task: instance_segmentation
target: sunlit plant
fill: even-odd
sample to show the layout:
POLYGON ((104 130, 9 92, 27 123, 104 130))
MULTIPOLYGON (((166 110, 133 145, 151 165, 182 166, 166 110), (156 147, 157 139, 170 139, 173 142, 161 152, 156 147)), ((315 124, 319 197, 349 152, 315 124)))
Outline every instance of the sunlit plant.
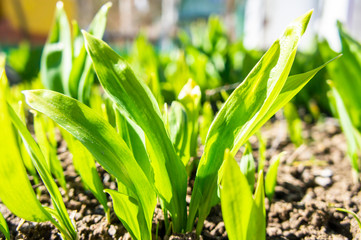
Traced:
MULTIPOLYGON (((173 144, 177 142, 170 138, 167 127, 162 116, 158 103, 145 83, 137 78, 127 63, 104 42, 84 31, 85 45, 92 62, 99 81, 114 105, 117 122, 116 129, 93 110, 74 99, 49 90, 33 90, 24 92, 28 104, 33 108, 47 115, 78 139, 93 155, 102 166, 118 180, 118 190, 105 190, 112 196, 115 213, 134 239, 150 239, 152 219, 157 197, 159 197, 165 216, 171 215, 171 224, 173 232, 189 232, 193 230, 196 217, 198 217, 196 232, 200 235, 205 219, 213 206, 219 202, 218 189, 218 172, 223 162, 225 149, 230 149, 229 158, 233 158, 238 151, 259 128, 305 86, 308 82, 324 65, 305 73, 288 77, 296 53, 298 42, 306 29, 312 10, 290 24, 281 38, 275 42, 245 79, 229 97, 218 113, 211 125, 206 138, 204 151, 198 167, 188 215, 186 202, 187 184, 187 175, 185 166, 177 152, 180 153, 173 144), (127 126, 132 130, 134 142, 147 154, 140 154, 126 132, 122 132, 120 126, 127 126)), ((181 113, 183 109, 179 108, 175 114, 181 113)), ((264 204, 257 200, 258 204, 264 204)))
POLYGON ((0 164, 0 176, 2 177, 0 183, 0 197, 2 201, 12 213, 19 217, 29 221, 39 222, 50 221, 60 231, 63 238, 69 240, 73 240, 78 238, 75 228, 67 212, 60 192, 50 172, 44 156, 39 147, 24 124, 6 100, 9 92, 7 80, 3 70, 0 79, 0 125, 4 128, 0 138, 0 151, 4 157, 0 164), (33 164, 50 195, 53 206, 53 208, 43 207, 37 198, 28 178, 17 141, 18 131, 21 136, 24 144, 27 151, 31 158, 33 164))

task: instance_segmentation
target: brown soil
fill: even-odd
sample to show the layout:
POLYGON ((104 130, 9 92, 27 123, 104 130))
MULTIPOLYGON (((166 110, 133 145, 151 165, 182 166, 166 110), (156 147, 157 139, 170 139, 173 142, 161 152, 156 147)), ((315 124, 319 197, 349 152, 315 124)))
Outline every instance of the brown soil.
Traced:
MULTIPOLYGON (((352 239, 360 238, 361 234, 356 221, 349 215, 335 211, 334 207, 342 207, 359 213, 361 205, 360 185, 353 182, 351 169, 349 160, 345 155, 347 147, 345 140, 336 121, 332 119, 326 119, 323 123, 304 127, 305 144, 298 148, 294 147, 287 136, 286 124, 283 120, 267 124, 262 130, 262 135, 267 141, 267 160, 282 151, 286 151, 280 165, 275 196, 271 204, 267 203, 267 239, 352 239)), ((62 142, 59 148, 59 156, 62 161, 69 188, 68 199, 65 199, 66 206, 75 222, 80 239, 131 239, 129 235, 113 212, 111 215, 111 224, 108 225, 101 206, 90 192, 84 190, 80 178, 74 171, 71 161, 71 156, 66 150, 66 145, 62 142)), ((13 239, 61 239, 56 229, 49 223, 38 223, 26 222, 22 224, 20 219, 9 212, 5 206, 0 203, 0 209, 8 223, 13 239)), ((210 215, 205 222, 201 239, 228 239, 222 218, 220 206, 216 206, 212 210, 210 215)), ((153 227, 155 234, 157 226, 160 239, 196 239, 194 233, 185 235, 174 235, 165 237, 163 214, 158 207, 155 211, 153 227)), ((99 172, 106 188, 116 189, 116 186, 108 174, 99 167, 99 172)), ((49 205, 50 201, 45 189, 41 186, 42 193, 40 200, 45 205, 49 205)), ((253 136, 251 140, 256 160, 258 155, 257 148, 257 139, 253 136)), ((5 238, 0 232, 0 239, 5 238)))

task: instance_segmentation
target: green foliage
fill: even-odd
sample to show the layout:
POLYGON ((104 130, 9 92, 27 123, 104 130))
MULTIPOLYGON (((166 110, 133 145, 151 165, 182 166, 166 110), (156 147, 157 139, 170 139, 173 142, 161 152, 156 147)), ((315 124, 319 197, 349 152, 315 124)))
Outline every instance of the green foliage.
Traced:
POLYGON ((0 230, 4 235, 6 239, 6 240, 10 240, 10 233, 8 227, 8 226, 5 219, 1 213, 0 211, 0 230))
MULTIPOLYGON (((92 67, 91 60, 86 52, 83 39, 77 23, 73 21, 73 40, 72 38, 69 23, 61 1, 57 3, 54 22, 46 44, 45 44, 41 60, 41 78, 44 85, 48 89, 53 90, 74 97, 89 105, 89 97, 92 84, 94 80, 94 73, 92 67)), ((107 14, 111 4, 110 2, 103 5, 92 21, 88 29, 89 33, 101 39, 105 30, 107 14)))
POLYGON ((145 36, 141 34, 137 38, 134 42, 130 56, 130 62, 136 74, 139 78, 143 80, 150 89, 160 106, 163 104, 163 97, 161 94, 161 90, 159 76, 158 71, 159 65, 159 61, 158 56, 152 45, 148 42, 145 36))
POLYGON ((5 205, 16 215, 29 221, 34 221, 39 222, 46 221, 50 221, 58 228, 65 239, 77 239, 77 234, 70 220, 60 193, 56 184, 48 170, 45 159, 40 149, 23 123, 12 108, 6 101, 7 81, 5 75, 2 74, 0 90, 2 91, 0 95, 0 102, 1 126, 3 126, 5 132, 1 136, 1 147, 0 151, 6 156, 7 161, 0 161, 1 176, 3 177, 0 186, 0 196, 5 205), (13 123, 15 128, 21 134, 24 144, 29 154, 38 173, 50 194, 53 205, 55 210, 43 207, 36 197, 28 178, 16 141, 16 133, 12 125, 13 123))
MULTIPOLYGON (((187 144, 186 148, 187 154, 191 157, 197 157, 198 142, 197 140, 199 132, 199 125, 198 121, 200 109, 201 101, 201 92, 200 88, 196 83, 196 82, 191 79, 189 79, 182 89, 179 94, 178 99, 184 106, 188 117, 187 140, 187 144)), ((188 157, 188 161, 183 163, 187 164, 189 160, 188 157)))
MULTIPOLYGON (((203 129, 199 130, 198 123, 202 84, 189 79, 207 69, 212 68, 216 74, 227 71, 227 64, 224 58, 228 58, 228 40, 223 37, 221 24, 213 19, 207 33, 208 40, 200 43, 199 48, 189 47, 185 52, 179 51, 173 61, 168 62, 164 75, 167 80, 161 87, 178 97, 178 102, 173 102, 169 110, 165 106, 163 118, 160 108, 163 98, 159 97, 157 63, 150 63, 155 54, 144 38, 139 38, 134 46, 135 56, 133 61, 140 61, 137 74, 144 80, 139 80, 127 63, 105 43, 89 33, 83 32, 85 40, 81 40, 79 29, 74 22, 73 67, 79 65, 74 62, 84 54, 84 44, 88 57, 83 58, 85 66, 90 61, 107 96, 103 102, 99 95, 90 101, 97 110, 93 110, 76 100, 58 93, 46 90, 25 91, 26 100, 31 107, 48 116, 79 140, 94 157, 97 162, 117 180, 118 190, 104 190, 112 196, 115 213, 134 239, 150 239, 154 207, 158 196, 166 217, 165 223, 168 230, 168 212, 172 220, 171 224, 173 232, 191 232, 198 215, 197 235, 201 232, 204 221, 213 205, 219 202, 217 182, 221 181, 222 208, 226 213, 226 227, 231 239, 265 239, 265 231, 255 230, 260 222, 260 229, 265 229, 265 209, 264 204, 265 192, 272 199, 277 172, 277 162, 271 166, 267 180, 267 190, 263 186, 263 164, 266 156, 261 157, 257 186, 254 198, 252 195, 255 169, 250 146, 246 147, 240 168, 234 161, 234 155, 265 122, 296 95, 318 71, 322 69, 326 64, 303 74, 289 76, 296 52, 298 43, 305 30, 311 15, 312 11, 296 19, 288 26, 283 36, 272 45, 242 83, 230 94, 221 92, 227 99, 214 120, 211 105, 207 103, 203 110, 203 129), (186 198, 187 186, 187 175, 186 166, 190 158, 196 156, 197 148, 197 136, 199 131, 205 140, 204 152, 199 164, 191 199, 188 219, 186 198), (235 218, 240 215, 234 213, 232 208, 241 209, 243 225, 235 226, 235 218), (243 185, 242 189, 233 186, 231 179, 235 179, 243 185), (241 196, 241 207, 232 205, 241 196), (140 55, 143 49, 146 56, 140 55), (193 59, 189 52, 194 51, 193 59), (244 199, 239 190, 246 195, 244 199), (149 64, 146 69, 138 70, 149 64), (223 156, 226 149, 230 150, 223 156), (203 60, 195 59, 200 56, 203 60), (231 205, 226 201, 232 201, 231 205)), ((101 195, 102 186, 98 182, 93 185, 85 183, 97 179, 94 163, 85 150, 82 156, 76 157, 74 163, 77 170, 82 176, 84 184, 88 186, 103 205, 107 203, 101 195), (87 169, 80 166, 85 164, 89 165, 87 169)), ((81 145, 71 143, 68 148, 81 149, 81 145)), ((75 76, 88 76, 83 68, 75 76)), ((234 53, 234 59, 247 58, 234 53)), ((69 87, 69 94, 75 93, 74 88, 69 87)), ((102 11, 102 18, 104 21, 106 13, 102 11)))
POLYGON ((252 153, 252 148, 250 143, 247 143, 242 157, 240 163, 240 168, 242 173, 246 178, 251 191, 252 193, 254 189, 255 179, 255 171, 256 173, 255 166, 255 162, 252 153))
POLYGON ((236 239, 259 240, 266 238, 266 216, 264 198, 265 198, 263 176, 263 170, 259 173, 255 195, 253 197, 246 177, 244 176, 237 163, 228 149, 227 149, 225 153, 222 169, 223 172, 220 183, 220 194, 222 210, 222 214, 229 239, 232 240, 236 239))
POLYGON ((270 202, 272 201, 275 191, 275 187, 277 183, 278 168, 279 166, 280 160, 283 155, 283 153, 282 153, 278 155, 274 161, 272 161, 265 178, 265 193, 270 202))
MULTIPOLYGON (((337 64, 333 63, 327 66, 327 70, 344 103, 350 116, 352 122, 359 131, 361 130, 361 102, 358 89, 361 89, 361 45, 346 32, 340 22, 338 24, 339 34, 340 36, 343 56, 337 62, 337 64)), ((324 59, 328 58, 337 54, 328 46, 327 42, 323 41, 319 45, 320 50, 324 59)))
POLYGON ((288 102, 284 107, 283 112, 287 122, 289 135, 291 140, 296 147, 298 147, 303 144, 304 140, 302 136, 302 121, 299 116, 295 105, 291 102, 288 102))
POLYGON ((173 101, 168 114, 168 118, 169 130, 170 138, 179 157, 182 161, 184 165, 188 165, 187 164, 190 158, 189 152, 186 145, 189 145, 188 130, 190 127, 188 124, 188 116, 186 111, 182 104, 176 101, 173 101))
MULTIPOLYGON (((199 234, 202 228, 204 220, 208 214, 212 206, 218 201, 216 196, 217 182, 217 174, 223 160, 223 154, 226 148, 230 149, 233 156, 238 150, 248 139, 253 134, 260 128, 263 123, 267 120, 280 108, 289 101, 288 97, 293 97, 299 86, 294 86, 288 91, 289 84, 294 82, 287 78, 296 52, 298 41, 304 32, 308 23, 312 12, 310 12, 300 17, 290 24, 281 38, 275 42, 243 82, 231 95, 221 109, 212 124, 207 136, 204 152, 200 162, 196 177, 190 205, 187 227, 188 232, 192 229, 194 219, 197 213, 199 217, 198 221, 197 232, 199 234), (283 88, 288 90, 282 98, 283 88)), ((301 85, 306 83, 310 78, 298 78, 297 84, 301 85)), ((312 77, 318 70, 314 70, 308 77, 312 77)))
POLYGON ((203 103, 201 119, 200 121, 199 132, 202 144, 204 145, 205 143, 208 131, 214 118, 214 115, 212 107, 210 103, 210 102, 207 101, 203 103))
POLYGON ((103 168, 116 178, 118 183, 118 194, 122 194, 126 197, 113 197, 113 201, 117 199, 121 199, 120 203, 116 202, 115 205, 119 204, 125 209, 129 209, 129 211, 118 211, 118 216, 122 221, 125 226, 133 227, 133 221, 138 223, 140 229, 127 229, 135 239, 150 239, 153 213, 156 202, 156 196, 154 191, 153 182, 149 181, 153 177, 146 175, 124 141, 119 135, 114 128, 93 110, 81 103, 71 98, 55 92, 44 90, 33 90, 24 92, 28 104, 38 111, 47 115, 75 137, 88 149, 103 168), (132 214, 135 207, 140 212, 136 215, 132 214))
POLYGON ((348 151, 348 155, 351 161, 351 165, 353 170, 356 174, 354 175, 356 182, 359 176, 357 176, 360 171, 360 164, 358 154, 361 148, 361 143, 359 140, 358 135, 360 134, 358 129, 355 128, 353 124, 350 116, 342 98, 338 90, 335 85, 333 81, 327 81, 331 89, 329 93, 329 99, 330 103, 335 115, 339 118, 342 130, 345 135, 347 143, 348 151))
POLYGON ((52 173, 58 181, 60 185, 67 192, 67 188, 65 178, 62 167, 60 161, 57 156, 57 143, 55 138, 54 127, 54 123, 50 120, 45 118, 45 116, 40 113, 33 111, 34 117, 34 130, 37 142, 45 158, 48 171, 52 173))
POLYGON ((27 42, 22 42, 18 47, 9 51, 7 58, 7 64, 17 72, 22 80, 28 81, 33 79, 37 77, 39 72, 40 67, 41 49, 40 47, 33 47, 27 42))
POLYGON ((95 38, 84 32, 87 50, 93 62, 98 78, 104 89, 122 114, 130 118, 143 130, 146 137, 147 149, 154 172, 155 186, 160 197, 169 211, 173 219, 173 226, 176 232, 180 232, 184 231, 186 219, 186 206, 185 199, 186 193, 187 175, 183 164, 177 155, 164 125, 157 102, 149 89, 142 81, 138 80, 126 62, 118 55, 104 42, 95 38))
POLYGON ((103 207, 108 221, 110 224, 110 210, 107 204, 107 199, 105 193, 102 191, 104 190, 102 182, 98 174, 96 167, 95 162, 90 152, 83 146, 81 142, 75 139, 72 135, 65 131, 62 131, 63 138, 65 139, 68 148, 73 157, 73 164, 75 169, 79 174, 84 185, 85 185, 86 189, 90 190, 103 207))
POLYGON ((47 42, 44 47, 41 60, 41 78, 43 83, 46 88, 56 91, 64 93, 69 94, 68 77, 70 73, 72 65, 72 48, 70 28, 66 14, 64 10, 62 2, 58 2, 56 6, 55 18, 50 34, 49 34, 47 42))

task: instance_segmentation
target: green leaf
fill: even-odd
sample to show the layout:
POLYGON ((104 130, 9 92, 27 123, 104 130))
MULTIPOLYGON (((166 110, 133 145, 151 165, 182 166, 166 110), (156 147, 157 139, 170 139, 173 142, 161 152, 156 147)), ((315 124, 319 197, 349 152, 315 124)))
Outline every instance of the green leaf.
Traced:
POLYGON ((7 223, 5 219, 1 213, 0 211, 0 230, 4 235, 6 239, 6 240, 10 240, 10 234, 7 223))
POLYGON ((277 177, 278 169, 281 157, 283 156, 283 153, 280 153, 277 157, 271 164, 266 175, 265 182, 265 189, 266 195, 271 203, 275 192, 275 187, 277 183, 277 177))
POLYGON ((138 80, 126 62, 105 43, 84 32, 87 50, 92 59, 97 76, 105 91, 114 102, 123 115, 130 118, 143 130, 146 137, 147 149, 154 172, 155 185, 160 198, 163 200, 173 219, 173 224, 175 232, 182 232, 185 227, 186 217, 186 201, 187 175, 184 165, 178 157, 166 131, 157 102, 148 87, 142 81, 138 80))
MULTIPOLYGON (((266 238, 266 219, 265 200, 264 181, 264 177, 263 170, 260 170, 258 176, 256 191, 254 195, 254 204, 252 205, 252 209, 251 213, 249 217, 249 223, 247 231, 247 240, 265 240, 266 238)), ((246 207, 248 206, 243 206, 246 207)))
POLYGON ((41 71, 40 71, 42 83, 46 88, 63 93, 69 94, 68 82, 69 76, 72 66, 72 48, 70 28, 68 20, 61 1, 58 1, 56 7, 55 17, 52 28, 49 34, 48 39, 44 47, 41 59, 41 71))
MULTIPOLYGON (((98 174, 96 167, 95 162, 90 152, 83 146, 81 142, 73 138, 73 136, 69 135, 66 139, 67 145, 69 150, 73 156, 73 161, 74 167, 77 171, 81 177, 82 182, 83 182, 87 189, 89 189, 96 198, 102 205, 108 218, 109 212, 109 208, 107 205, 107 200, 104 190, 103 184, 98 174)), ((69 134, 67 132, 64 134, 69 134)))
MULTIPOLYGON (((78 99, 84 103, 89 104, 89 98, 91 87, 94 77, 94 73, 91 60, 86 51, 85 46, 83 41, 80 52, 74 60, 74 62, 69 78, 69 84, 71 96, 78 99)), ((111 1, 102 6, 92 21, 88 29, 89 33, 93 35, 98 38, 102 38, 105 30, 107 19, 108 10, 112 5, 111 1)))
POLYGON ((140 166, 143 170, 149 181, 149 182, 153 182, 154 176, 153 170, 149 161, 148 155, 146 151, 146 141, 144 133, 141 128, 128 118, 126 118, 120 114, 117 108, 114 108, 116 120, 116 124, 118 132, 122 137, 127 144, 129 148, 133 153, 135 158, 140 166))
POLYGON ((130 230, 129 232, 132 238, 141 240, 142 239, 151 239, 151 235, 149 235, 149 230, 147 227, 146 222, 144 222, 144 216, 142 219, 142 212, 138 204, 137 200, 125 194, 123 194, 113 190, 108 189, 104 191, 109 193, 113 199, 114 205, 114 210, 116 214, 121 220, 126 229, 130 230))
POLYGON ((188 165, 187 164, 190 158, 189 149, 187 147, 189 143, 188 134, 188 126, 189 128, 188 121, 187 113, 185 109, 182 104, 174 100, 171 105, 170 109, 168 113, 168 119, 170 138, 180 159, 181 159, 184 165, 188 165))
POLYGON ((252 148, 250 143, 248 142, 246 145, 245 150, 241 159, 240 164, 240 168, 242 172, 246 178, 248 182, 251 193, 252 191, 253 193, 255 181, 255 162, 252 153, 252 148))
MULTIPOLYGON (((211 200, 216 192, 217 173, 222 163, 224 150, 229 148, 234 156, 238 150, 261 125, 260 122, 267 120, 269 110, 275 105, 276 100, 282 89, 286 81, 296 53, 298 41, 304 32, 309 21, 312 11, 298 18, 287 27, 283 36, 273 44, 238 88, 233 92, 215 118, 208 133, 203 156, 202 156, 197 173, 190 206, 187 230, 191 230, 197 211, 199 216, 198 225, 203 225, 203 219, 207 216, 212 205, 211 200)), ((202 227, 197 227, 199 233, 202 227)))
POLYGON ((40 113, 34 112, 34 130, 37 141, 40 148, 45 158, 48 169, 48 171, 52 173, 58 181, 61 187, 67 192, 66 182, 61 163, 57 156, 57 143, 53 141, 55 140, 54 136, 52 137, 52 141, 50 141, 51 134, 50 133, 55 131, 53 123, 52 128, 47 130, 50 121, 46 121, 45 117, 40 113))
POLYGON ((247 179, 242 173, 237 163, 234 159, 229 150, 226 150, 224 158, 223 169, 223 173, 220 186, 221 191, 220 191, 222 214, 229 240, 243 239, 246 240, 248 229, 249 221, 251 217, 251 211, 253 207, 254 203, 247 179))
POLYGON ((361 221, 357 214, 352 211, 342 208, 336 208, 337 211, 344 212, 350 214, 354 217, 358 224, 360 230, 361 228, 361 221))
POLYGON ((0 79, 0 124, 3 128, 0 137, 0 151, 2 155, 2 159, 0 162, 0 175, 2 178, 0 182, 0 197, 2 202, 6 205, 9 210, 17 216, 26 220, 39 222, 48 221, 52 218, 41 205, 41 204, 37 198, 29 181, 16 141, 16 135, 13 129, 6 101, 8 86, 7 80, 5 75, 5 71, 2 71, 0 79))
POLYGON ((346 107, 339 93, 338 89, 336 89, 335 85, 332 81, 328 81, 331 91, 329 95, 330 102, 334 104, 335 110, 338 117, 340 121, 341 127, 346 138, 348 150, 348 154, 350 158, 352 167, 357 174, 360 170, 358 154, 358 143, 354 132, 358 130, 354 128, 352 123, 346 107))
POLYGON ((12 121, 18 131, 21 135, 25 146, 31 158, 36 169, 46 188, 50 195, 56 214, 55 216, 59 222, 59 225, 52 217, 50 220, 61 232, 63 236, 67 239, 77 239, 77 234, 68 214, 60 192, 50 172, 44 156, 35 141, 26 127, 19 118, 11 107, 12 106, 8 105, 8 110, 12 121))
POLYGON ((147 178, 124 141, 120 137, 113 127, 94 111, 85 105, 71 98, 55 92, 44 90, 34 90, 30 91, 24 91, 27 103, 36 110, 47 115, 78 139, 88 149, 103 168, 115 177, 122 184, 127 188, 128 195, 134 198, 138 201, 140 208, 144 215, 148 228, 147 234, 150 234, 153 214, 156 202, 156 196, 152 185, 147 178))

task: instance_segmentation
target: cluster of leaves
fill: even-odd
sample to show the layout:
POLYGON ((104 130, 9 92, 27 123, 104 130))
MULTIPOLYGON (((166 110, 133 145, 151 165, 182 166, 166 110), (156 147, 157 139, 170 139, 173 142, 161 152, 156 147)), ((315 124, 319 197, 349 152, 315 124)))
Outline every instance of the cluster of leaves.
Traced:
MULTIPOLYGON (((7 86, 3 79, 0 117, 9 130, 1 143, 1 153, 8 154, 13 161, 1 161, 1 175, 10 177, 0 183, 0 197, 6 206, 16 215, 31 221, 52 221, 66 239, 77 239, 77 234, 69 218, 52 175, 58 179, 60 185, 67 190, 58 161, 54 156, 54 139, 51 132, 53 122, 44 119, 42 114, 46 115, 62 128, 62 133, 74 158, 74 165, 87 188, 92 191, 104 208, 105 212, 109 213, 101 182, 97 174, 93 158, 117 180, 117 190, 104 190, 112 197, 114 212, 134 239, 151 239, 153 214, 158 197, 164 212, 166 225, 168 230, 178 233, 191 232, 194 228, 197 217, 196 233, 200 235, 205 220, 213 206, 221 201, 226 226, 230 239, 265 239, 265 223, 264 197, 273 198, 279 159, 272 164, 268 172, 264 186, 263 174, 264 158, 258 165, 258 180, 254 197, 255 166, 248 140, 264 123, 293 98, 324 65, 301 74, 289 76, 296 53, 298 43, 308 24, 312 11, 298 18, 289 25, 281 38, 275 42, 254 67, 240 85, 228 97, 214 119, 208 104, 204 105, 202 125, 198 123, 202 88, 194 81, 184 77, 181 85, 176 92, 177 100, 162 109, 162 96, 159 89, 159 77, 155 75, 157 67, 139 54, 138 58, 147 65, 144 81, 137 77, 126 61, 100 39, 104 31, 105 18, 109 5, 105 5, 96 16, 88 33, 83 31, 84 40, 76 28, 72 45, 65 14, 58 3, 55 24, 43 53, 41 71, 44 85, 51 90, 28 90, 23 92, 29 106, 39 112, 35 114, 34 126, 38 144, 33 139, 23 123, 5 100, 7 86), (18 148, 23 143, 32 160, 28 172, 33 165, 51 195, 54 209, 42 207, 32 189, 18 148), (89 99, 91 84, 88 78, 94 70, 106 95, 106 100, 102 101, 98 94, 89 99), (195 167, 197 171, 188 214, 186 199, 188 175, 195 167), (197 142, 198 132, 203 132, 204 151, 198 164, 192 165, 191 159, 197 157, 197 142), (245 143, 246 147, 240 166, 235 163, 234 156, 245 143), (26 192, 31 203, 24 205, 24 194, 19 196, 20 189, 26 192), (9 194, 9 187, 17 183, 20 187, 9 194), (5 139, 12 138, 12 143, 5 144, 5 139), (22 209, 31 204, 35 207, 30 209, 22 209), (14 168, 18 170, 18 176, 13 173, 14 168), (20 142, 17 131, 23 136, 20 142), (241 224, 234 225, 238 218, 241 224), (171 224, 167 221, 170 214, 171 224)), ((223 53, 224 38, 218 21, 212 20, 208 30, 209 42, 197 50, 215 65, 219 64, 219 55, 223 53)), ((149 57, 154 54, 145 41, 138 40, 137 44, 148 50, 149 57)), ((206 67, 196 66, 204 71, 206 67)), ((0 228, 6 232, 5 226, 0 228)))

